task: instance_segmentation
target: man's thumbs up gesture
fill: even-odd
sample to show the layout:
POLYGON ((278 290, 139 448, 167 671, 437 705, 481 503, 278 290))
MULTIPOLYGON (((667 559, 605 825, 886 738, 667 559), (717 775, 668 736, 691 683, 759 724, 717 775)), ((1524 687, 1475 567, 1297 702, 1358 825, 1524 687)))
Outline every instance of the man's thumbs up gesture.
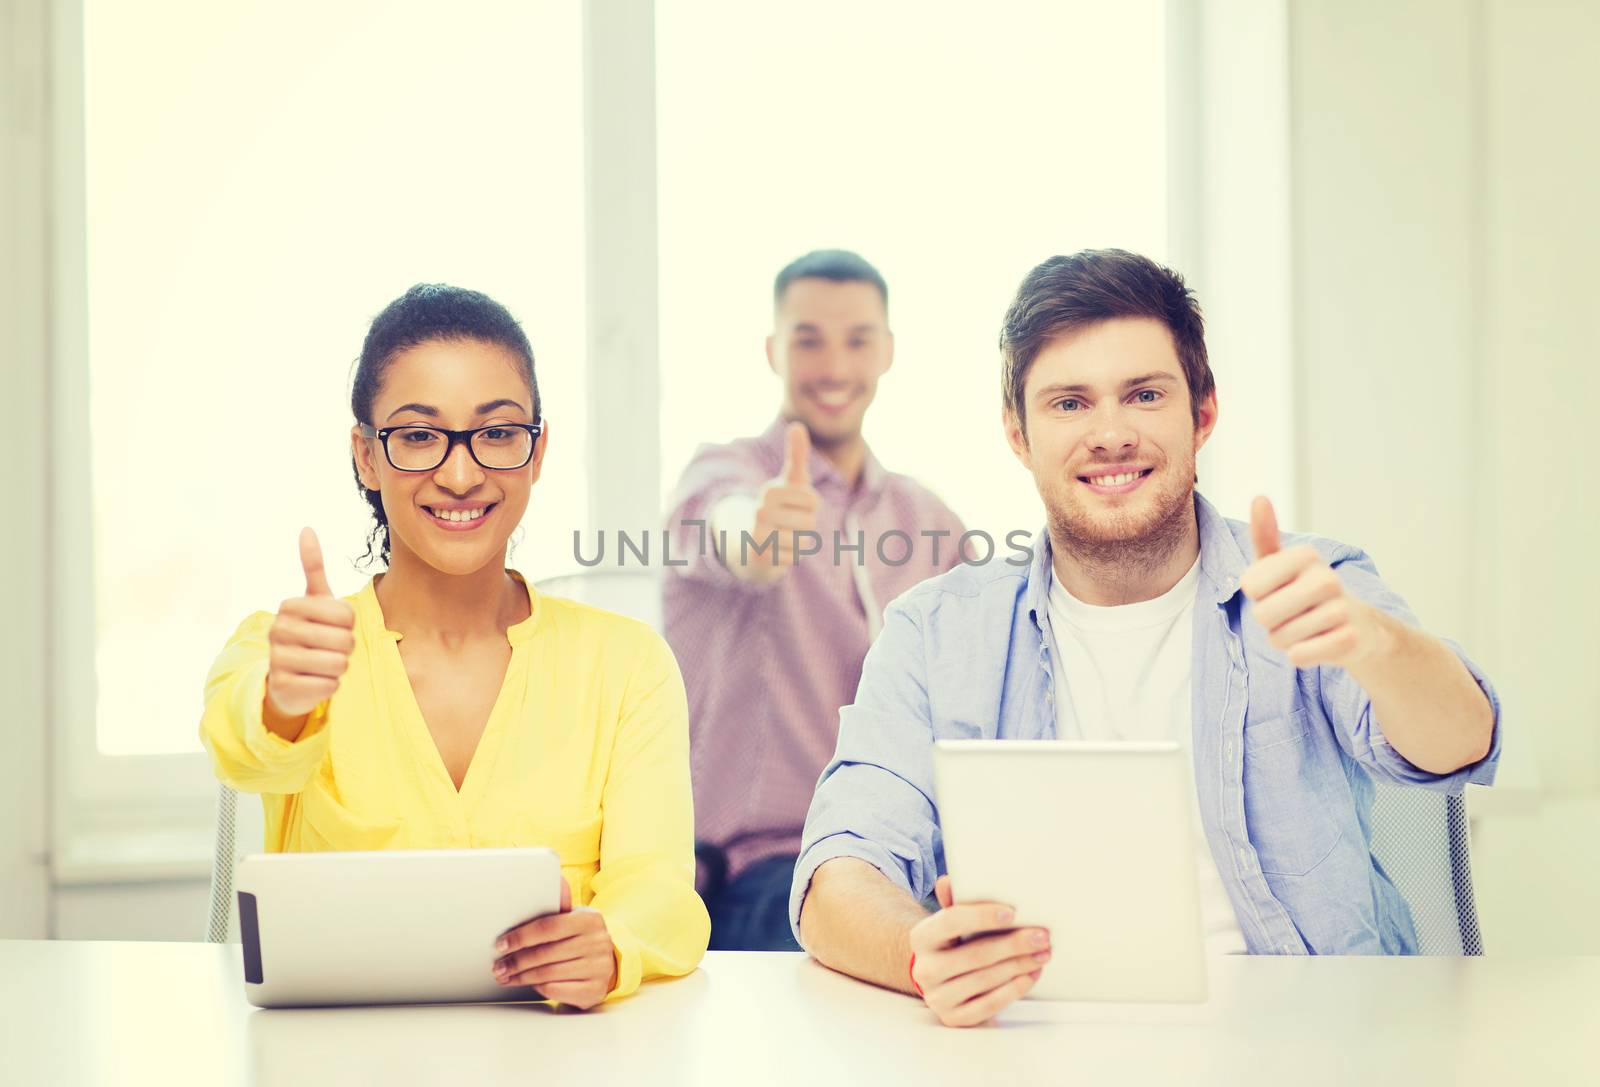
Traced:
POLYGON ((1355 666, 1377 650, 1383 634, 1375 609, 1347 593, 1340 578, 1312 547, 1303 545, 1281 551, 1275 513, 1268 498, 1258 496, 1252 505, 1251 532, 1256 558, 1241 577, 1241 588, 1254 605, 1254 618, 1269 631, 1271 645, 1284 652, 1295 668, 1327 664, 1348 668, 1355 666))
MULTIPOLYGON (((738 575, 752 581, 769 582, 782 577, 795 562, 797 532, 815 532, 820 496, 812 486, 808 468, 810 441, 805 424, 792 421, 785 432, 785 457, 780 473, 761 488, 751 536, 754 541, 747 559, 741 564, 729 563, 738 575), (767 541, 775 533, 776 559, 767 541)), ((730 541, 729 550, 737 555, 742 550, 730 541)))
POLYGON ((283 601, 268 634, 269 664, 263 713, 267 728, 289 740, 297 738, 309 713, 321 702, 332 697, 345 670, 354 647, 354 607, 334 597, 326 578, 321 550, 314 532, 306 527, 299 538, 299 551, 305 579, 305 595, 283 601))

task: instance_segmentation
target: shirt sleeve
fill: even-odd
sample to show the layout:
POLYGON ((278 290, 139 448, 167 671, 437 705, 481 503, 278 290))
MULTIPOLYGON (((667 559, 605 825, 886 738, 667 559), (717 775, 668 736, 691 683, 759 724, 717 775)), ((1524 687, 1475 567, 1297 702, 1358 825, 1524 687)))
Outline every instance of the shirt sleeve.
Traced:
POLYGON ((841 709, 839 739, 834 757, 822 773, 808 813, 790 897, 790 924, 798 942, 800 910, 817 868, 833 858, 849 856, 868 862, 919 901, 930 896, 937 877, 937 815, 933 800, 932 729, 921 628, 901 598, 888 607, 883 629, 866 656, 855 702, 841 709))
MULTIPOLYGON (((753 592, 766 591, 772 583, 748 582, 734 575, 724 563, 720 539, 713 538, 713 520, 716 513, 732 514, 737 506, 724 501, 736 497, 752 502, 770 477, 754 448, 738 444, 702 447, 687 467, 669 503, 666 525, 670 548, 670 563, 666 563, 666 576, 718 587, 753 592)), ((738 551, 740 525, 719 525, 729 550, 738 551)))
POLYGON ((247 793, 290 794, 302 792, 326 754, 328 703, 320 703, 312 712, 298 739, 289 742, 266 728, 262 719, 269 654, 267 635, 275 616, 261 611, 247 618, 234 633, 212 666, 205 685, 204 709, 199 731, 201 742, 210 756, 216 778, 233 789, 247 793))
POLYGON ((593 894, 589 905, 603 914, 618 957, 617 981, 607 1000, 632 994, 644 979, 687 974, 697 967, 709 943, 710 923, 706 908, 694 890, 693 810, 689 771, 686 693, 677 665, 665 643, 653 633, 644 644, 641 660, 625 693, 618 730, 603 792, 600 866, 591 883, 593 894))
MULTIPOLYGON (((1467 784, 1492 785, 1501 749, 1501 704, 1486 674, 1453 640, 1440 639, 1456 654, 1491 705, 1493 723, 1490 749, 1482 759, 1450 773, 1438 774, 1417 767, 1390 745, 1374 715, 1371 698, 1345 668, 1320 666, 1316 674, 1322 706, 1344 752, 1383 779, 1402 785, 1416 785, 1451 794, 1460 794, 1467 784)), ((1352 548, 1346 557, 1334 560, 1333 566, 1353 596, 1414 628, 1421 626, 1405 601, 1382 581, 1372 560, 1362 551, 1352 548)))

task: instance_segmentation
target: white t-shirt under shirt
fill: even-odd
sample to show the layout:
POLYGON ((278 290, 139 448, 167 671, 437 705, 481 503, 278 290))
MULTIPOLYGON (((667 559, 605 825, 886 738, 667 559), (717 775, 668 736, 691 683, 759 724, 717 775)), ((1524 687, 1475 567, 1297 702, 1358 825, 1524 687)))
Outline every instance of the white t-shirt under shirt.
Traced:
MULTIPOLYGON (((1191 688, 1193 619, 1199 570, 1199 559, 1172 589, 1157 598, 1127 605, 1093 606, 1076 599, 1052 576, 1048 610, 1053 637, 1054 677, 1057 732, 1060 739, 1112 742, 1177 741, 1190 749, 1192 714, 1191 688)), ((1193 801, 1200 907, 1208 954, 1243 954, 1247 947, 1200 826, 1197 798, 1193 801)))

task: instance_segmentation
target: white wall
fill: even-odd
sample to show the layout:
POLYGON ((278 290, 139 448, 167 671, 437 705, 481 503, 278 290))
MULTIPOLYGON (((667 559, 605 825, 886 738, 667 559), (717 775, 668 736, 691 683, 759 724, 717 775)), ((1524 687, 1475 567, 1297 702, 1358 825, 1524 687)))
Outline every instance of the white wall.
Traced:
POLYGON ((1600 950, 1592 918, 1600 905, 1600 845, 1584 829, 1600 826, 1600 673, 1592 666, 1600 585, 1591 568, 1593 532, 1600 525, 1593 432, 1600 401, 1594 260, 1600 248, 1600 151, 1588 105, 1600 99, 1600 6, 1577 1, 1354 0, 1338 4, 1299 3, 1290 7, 1291 109, 1300 522, 1303 527, 1362 544, 1431 630, 1457 638, 1489 672, 1505 702, 1505 751, 1498 795, 1475 794, 1475 866, 1489 949, 1503 951, 1600 950), (1519 808, 1499 801, 1531 789, 1535 803, 1519 808))
POLYGON ((1538 776, 1552 793, 1600 789, 1600 682, 1588 664, 1594 644, 1588 618, 1600 605, 1600 579, 1588 575, 1591 531, 1600 525, 1600 497, 1590 483, 1596 458, 1590 433, 1600 392, 1593 322, 1594 257, 1600 238, 1600 150, 1577 106, 1600 97, 1600 75, 1591 58, 1600 40, 1600 8, 1586 4, 1360 0, 1340 5, 1297 4, 1292 18, 1295 294, 1301 511, 1306 527, 1362 543, 1432 629, 1462 639, 1490 670, 1512 706, 1514 759, 1536 758, 1538 776))
POLYGON ((209 906, 209 883, 205 879, 96 884, 58 887, 52 901, 52 934, 57 939, 102 940, 200 941, 204 938, 209 906))
MULTIPOLYGON (((1600 98, 1600 6, 1586 0, 1493 0, 1485 4, 1484 126, 1486 149, 1483 242, 1484 340, 1488 366, 1481 412, 1486 471, 1481 482, 1485 569, 1474 589, 1493 616, 1482 628, 1486 650, 1505 674, 1548 790, 1555 793, 1600 793, 1600 675, 1596 669, 1595 615, 1600 611, 1600 578, 1594 573, 1595 535, 1600 526, 1596 429, 1600 416, 1600 333, 1595 322, 1600 281, 1600 140, 1592 110, 1600 98)), ((1600 844, 1590 838, 1589 858, 1600 862, 1600 844)))
POLYGON ((1198 461, 1199 490, 1227 516, 1247 519, 1251 499, 1261 493, 1273 499, 1281 525, 1295 529, 1301 522, 1296 486, 1295 371, 1289 364, 1294 349, 1290 233, 1289 68, 1286 0, 1169 0, 1169 191, 1172 262, 1196 292, 1205 316, 1208 351, 1218 390, 1219 423, 1198 461))
POLYGON ((47 127, 46 3, 42 0, 12 0, 0 4, 0 310, 0 396, 14 440, 7 452, 6 492, 11 515, 0 537, 0 573, 7 619, 0 627, 0 832, 0 938, 39 937, 46 933, 46 743, 49 610, 45 599, 49 494, 46 369, 36 363, 48 352, 46 277, 40 271, 48 266, 47 206, 49 186, 47 127))
POLYGON ((1475 426, 1484 362, 1475 293, 1480 225, 1474 28, 1459 0, 1396 4, 1359 0, 1349 5, 1300 4, 1293 8, 1293 136, 1296 363, 1299 388, 1299 490, 1302 527, 1361 544, 1434 631, 1469 640, 1476 633, 1469 579, 1477 549, 1475 509, 1484 462, 1475 426))

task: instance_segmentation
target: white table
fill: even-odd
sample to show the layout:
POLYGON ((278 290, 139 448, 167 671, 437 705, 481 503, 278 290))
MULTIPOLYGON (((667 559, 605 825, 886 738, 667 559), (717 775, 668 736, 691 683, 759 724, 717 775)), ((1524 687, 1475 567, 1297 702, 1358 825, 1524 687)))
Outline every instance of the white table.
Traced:
POLYGON ((987 1027, 964 1031, 939 1028, 917 1001, 838 976, 797 954, 711 953, 700 971, 684 979, 649 984, 630 999, 585 1015, 534 1004, 256 1011, 245 1002, 236 945, 0 941, 0 1082, 7 1084, 385 1084, 641 1085, 801 1083, 826 1087, 854 1084, 1214 1083, 1295 1086, 1322 1084, 1600 1084, 1600 958, 1365 959, 1233 958, 1214 961, 1210 1002, 1192 1007, 1062 1005, 1024 1002, 987 1027))

